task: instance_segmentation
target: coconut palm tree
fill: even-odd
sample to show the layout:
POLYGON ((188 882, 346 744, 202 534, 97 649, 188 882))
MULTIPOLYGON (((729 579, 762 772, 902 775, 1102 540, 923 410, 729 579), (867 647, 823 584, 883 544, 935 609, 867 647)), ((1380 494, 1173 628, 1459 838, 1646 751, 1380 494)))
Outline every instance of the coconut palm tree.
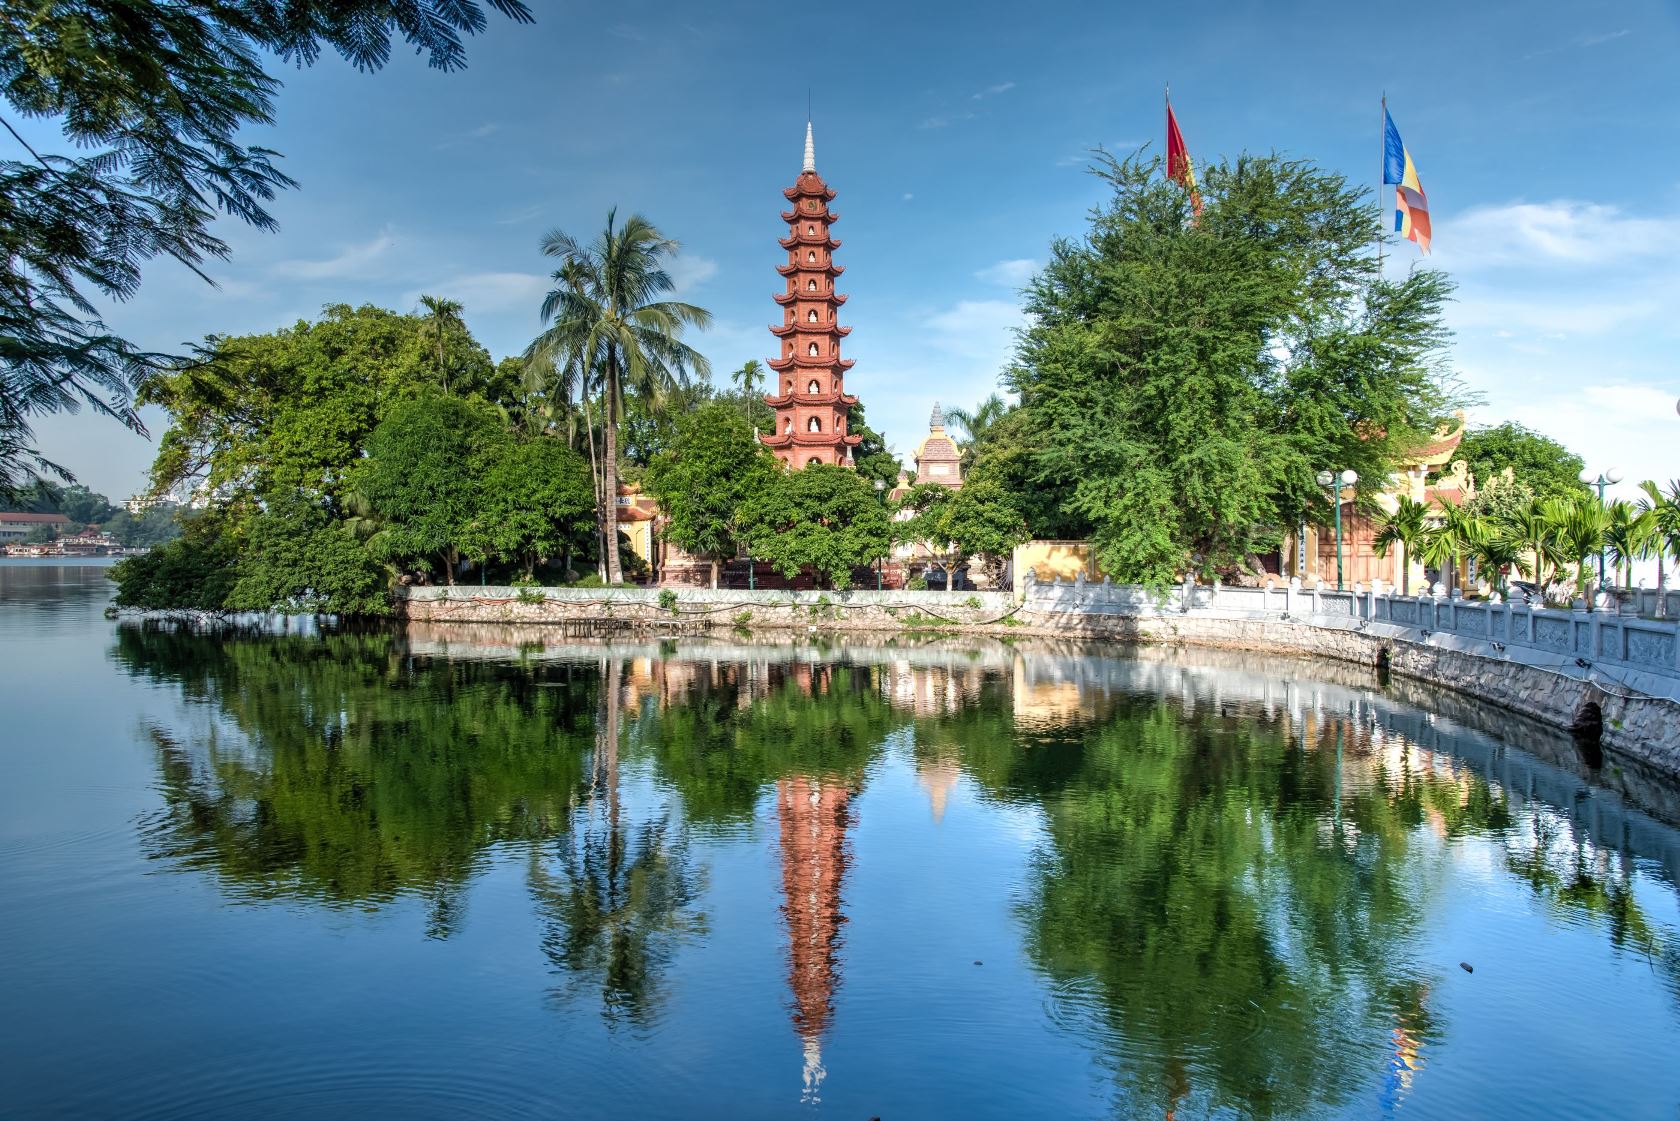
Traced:
POLYGON ((446 396, 449 392, 449 377, 446 359, 447 343, 452 336, 466 333, 466 326, 463 319, 464 307, 459 301, 428 295, 421 295, 420 303, 425 312, 421 324, 421 338, 426 341, 428 348, 435 350, 437 376, 446 396))
POLYGON ((1438 518, 1425 532, 1418 555, 1427 564, 1435 566, 1447 577, 1444 583, 1449 593, 1457 584, 1457 567, 1467 551, 1467 542, 1473 517, 1459 507, 1449 504, 1442 504, 1438 518))
POLYGON ((1513 568, 1526 574, 1527 568, 1524 562, 1526 551, 1524 542, 1510 534, 1506 527, 1491 519, 1469 519, 1465 529, 1464 546, 1467 553, 1476 559, 1480 571, 1492 575, 1494 584, 1502 599, 1508 595, 1508 573, 1513 568))
POLYGON ((961 428, 966 438, 962 450, 963 464, 965 469, 973 459, 975 449, 985 441, 1000 421, 1010 413, 1012 407, 999 395, 993 392, 972 411, 956 407, 944 409, 945 419, 961 428))
POLYGON ((1519 542, 1532 561, 1534 581, 1544 598, 1544 591, 1555 572, 1564 562, 1557 544, 1554 525, 1547 515, 1542 500, 1535 499, 1504 514, 1500 520, 1507 535, 1519 542))
POLYGON ((1622 576, 1624 589, 1632 590, 1632 563, 1646 552, 1653 524, 1646 514, 1633 503, 1617 498, 1606 506, 1608 518, 1605 534, 1605 543, 1615 564, 1618 575, 1622 576))
MULTIPOLYGON (((1546 519, 1551 523, 1560 555, 1567 563, 1575 566, 1577 591, 1584 596, 1592 577, 1592 568, 1588 562, 1604 548, 1609 516, 1606 506, 1593 495, 1574 495, 1567 497, 1556 497, 1544 500, 1542 506, 1546 519)), ((1593 607, 1589 596, 1588 607, 1593 607)))
POLYGON ((1646 496, 1639 501, 1639 507, 1650 517, 1651 531, 1648 547, 1657 562, 1658 594, 1658 615, 1666 615, 1665 559, 1672 557, 1680 562, 1680 480, 1670 481, 1668 493, 1664 494, 1654 481, 1646 480, 1639 485, 1646 496))
POLYGON ((754 426, 753 415, 757 401, 756 388, 764 383, 765 378, 764 369, 757 359, 750 359, 730 375, 732 382, 739 387, 744 399, 747 420, 750 426, 754 426))
POLYGON ((1402 595, 1409 595, 1409 572, 1413 554, 1423 542, 1428 531, 1428 505, 1405 495, 1400 495, 1395 512, 1380 518, 1378 532, 1373 543, 1377 556, 1385 556, 1392 546, 1397 545, 1401 548, 1402 595))
POLYGON ((544 299, 540 316, 545 328, 526 350, 527 358, 576 354, 602 390, 602 524, 608 583, 622 583, 616 515, 618 431, 626 386, 655 401, 674 384, 685 383, 690 375, 709 376, 709 362, 680 338, 685 327, 706 328, 712 319, 707 311, 688 303, 657 298, 675 288, 663 261, 677 251, 679 244, 661 234, 646 218, 634 214, 620 226, 610 210, 604 231, 586 245, 561 230, 550 231, 541 242, 542 253, 562 263, 553 275, 556 285, 544 299))

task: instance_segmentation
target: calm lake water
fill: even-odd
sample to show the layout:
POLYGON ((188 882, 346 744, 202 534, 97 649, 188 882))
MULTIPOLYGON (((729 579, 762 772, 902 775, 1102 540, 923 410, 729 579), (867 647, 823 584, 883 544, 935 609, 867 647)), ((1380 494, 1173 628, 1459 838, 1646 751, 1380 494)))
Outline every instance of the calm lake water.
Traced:
POLYGON ((212 637, 103 619, 109 588, 98 566, 0 565, 0 963, 0 1111, 9 1117, 1102 1118, 1665 1118, 1680 1104, 1680 833, 1664 822, 1676 796, 1612 759, 1594 776, 1557 737, 1459 701, 1341 667, 1231 655, 927 642, 774 645, 747 637, 606 646, 496 628, 212 637))

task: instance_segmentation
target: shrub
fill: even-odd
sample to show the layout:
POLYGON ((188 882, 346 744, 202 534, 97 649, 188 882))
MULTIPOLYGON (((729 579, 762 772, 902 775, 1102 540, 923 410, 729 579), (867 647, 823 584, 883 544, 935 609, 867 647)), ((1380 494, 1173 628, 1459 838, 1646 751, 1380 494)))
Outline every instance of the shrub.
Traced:
POLYGON ((547 601, 546 593, 540 588, 528 586, 523 586, 518 588, 516 595, 518 601, 525 604, 539 604, 547 601))
POLYGON ((677 613, 678 597, 674 590, 667 588, 660 591, 658 597, 658 604, 660 609, 675 614, 677 613))
POLYGON ((983 603, 977 595, 969 595, 963 602, 963 606, 972 609, 982 609, 983 603))
POLYGON ((752 610, 744 610, 733 616, 733 622, 736 627, 742 629, 746 629, 751 621, 753 616, 752 610))

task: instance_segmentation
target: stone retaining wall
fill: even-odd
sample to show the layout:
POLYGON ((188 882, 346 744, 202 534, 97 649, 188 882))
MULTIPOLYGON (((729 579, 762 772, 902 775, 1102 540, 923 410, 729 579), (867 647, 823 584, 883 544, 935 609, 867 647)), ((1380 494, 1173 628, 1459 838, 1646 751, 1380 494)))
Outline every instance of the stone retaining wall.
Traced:
POLYGON ((1589 704, 1602 714, 1604 744, 1668 775, 1680 776, 1680 676, 1585 664, 1527 649, 1451 636, 1452 644, 1432 640, 1431 633, 1343 616, 1248 617, 1202 605, 1175 612, 1152 603, 1133 614, 1032 609, 1032 598, 1020 616, 1034 631, 1134 642, 1159 642, 1305 654, 1375 667, 1383 657, 1392 673, 1443 686, 1560 728, 1568 728, 1589 704))
POLYGON ((907 591, 856 589, 845 591, 757 591, 679 588, 530 588, 460 586, 400 589, 397 613, 408 620, 432 622, 513 623, 640 627, 679 631, 737 627, 776 630, 886 630, 964 628, 993 625, 1017 612, 1017 605, 1010 593, 907 591))

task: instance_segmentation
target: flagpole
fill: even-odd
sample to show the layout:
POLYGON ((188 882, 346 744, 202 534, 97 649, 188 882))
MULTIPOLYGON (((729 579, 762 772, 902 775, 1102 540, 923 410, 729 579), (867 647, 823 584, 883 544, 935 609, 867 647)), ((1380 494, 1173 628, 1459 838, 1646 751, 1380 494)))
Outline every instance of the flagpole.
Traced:
POLYGON ((1380 149, 1379 172, 1379 185, 1377 195, 1378 216, 1377 229, 1377 250, 1378 280, 1382 275, 1385 223, 1384 194, 1386 186, 1386 138, 1387 130, 1386 91, 1383 91, 1380 110, 1381 116, 1379 131, 1380 149))

